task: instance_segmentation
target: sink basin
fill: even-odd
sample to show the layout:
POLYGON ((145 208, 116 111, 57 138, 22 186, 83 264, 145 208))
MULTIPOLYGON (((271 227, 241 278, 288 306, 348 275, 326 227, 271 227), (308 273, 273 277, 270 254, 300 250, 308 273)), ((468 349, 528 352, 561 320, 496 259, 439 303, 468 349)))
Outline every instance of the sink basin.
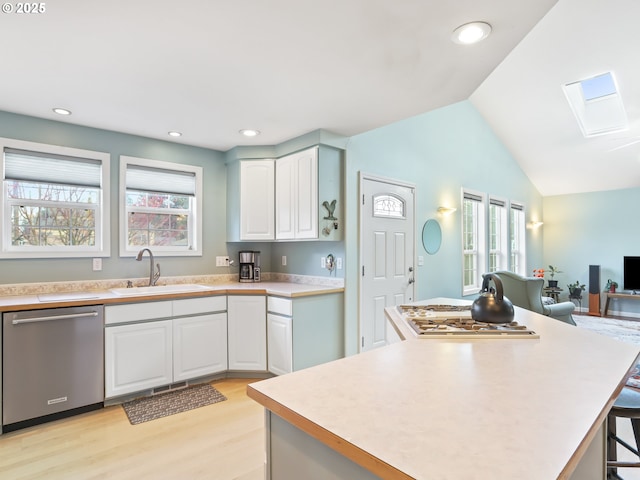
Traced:
POLYGON ((156 295, 169 294, 183 293, 203 291, 211 290, 211 287, 198 284, 176 284, 174 285, 146 286, 142 287, 124 288, 117 288, 109 290, 114 294, 122 296, 156 295))

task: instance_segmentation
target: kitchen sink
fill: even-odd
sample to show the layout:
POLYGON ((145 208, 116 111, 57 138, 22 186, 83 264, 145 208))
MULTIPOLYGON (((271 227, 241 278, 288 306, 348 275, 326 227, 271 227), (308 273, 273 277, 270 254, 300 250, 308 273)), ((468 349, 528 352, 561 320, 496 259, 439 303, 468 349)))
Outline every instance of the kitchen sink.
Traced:
POLYGON ((176 284, 174 285, 148 286, 128 288, 117 288, 109 290, 114 294, 122 296, 156 295, 183 293, 213 290, 209 286, 197 284, 176 284))

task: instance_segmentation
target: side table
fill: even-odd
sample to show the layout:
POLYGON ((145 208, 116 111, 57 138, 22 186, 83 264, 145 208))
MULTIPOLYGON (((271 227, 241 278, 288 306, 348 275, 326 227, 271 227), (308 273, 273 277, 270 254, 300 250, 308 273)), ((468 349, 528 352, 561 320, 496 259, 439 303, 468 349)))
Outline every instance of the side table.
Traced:
POLYGON ((563 290, 562 288, 556 287, 544 287, 543 290, 547 297, 550 297, 554 299, 556 303, 559 303, 559 295, 563 290))

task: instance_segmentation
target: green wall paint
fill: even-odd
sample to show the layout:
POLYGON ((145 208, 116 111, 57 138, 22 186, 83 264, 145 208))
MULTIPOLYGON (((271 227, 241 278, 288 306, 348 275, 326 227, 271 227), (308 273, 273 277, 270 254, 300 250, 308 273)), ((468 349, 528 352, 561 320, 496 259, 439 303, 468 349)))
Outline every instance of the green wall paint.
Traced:
MULTIPOLYGON (((103 271, 92 272, 92 259, 42 259, 0 260, 0 284, 77 280, 93 280, 127 278, 145 278, 148 274, 148 261, 137 262, 132 258, 119 258, 118 253, 118 204, 119 200, 118 181, 119 156, 124 155, 201 166, 204 171, 203 257, 158 257, 163 275, 170 276, 238 273, 238 250, 260 250, 263 272, 271 271, 273 263, 275 271, 303 275, 327 276, 328 272, 319 268, 319 257, 331 253, 344 255, 343 242, 289 242, 277 247, 277 262, 271 262, 272 246, 271 242, 257 243, 226 243, 226 162, 231 158, 246 158, 267 156, 301 146, 308 146, 308 142, 319 141, 335 145, 339 140, 327 132, 318 131, 273 147, 237 147, 226 153, 212 150, 61 122, 36 118, 0 111, 0 136, 10 138, 111 153, 111 256, 103 259, 103 271), (236 265, 229 267, 215 267, 215 257, 225 255, 236 261, 236 265), (288 256, 288 267, 280 268, 280 260, 283 250, 288 256)), ((337 272, 332 275, 342 276, 337 272)))
MULTIPOLYGON (((416 255, 425 257, 424 267, 417 267, 416 298, 423 299, 441 296, 459 298, 461 294, 461 247, 460 200, 463 187, 521 202, 527 206, 527 222, 532 215, 541 216, 542 198, 515 161, 470 102, 465 101, 352 137, 347 147, 346 188, 347 223, 346 256, 349 260, 346 271, 346 342, 348 355, 356 352, 359 339, 357 322, 358 302, 358 172, 393 178, 416 185, 416 255), (420 241, 423 223, 430 218, 436 218, 441 222, 443 238, 442 248, 434 255, 427 255, 420 241), (449 217, 438 217, 437 208, 442 205, 458 207, 458 211, 449 217)), ((542 239, 538 233, 527 229, 528 265, 538 265, 542 257, 542 239)))
POLYGON ((0 260, 0 283, 16 283, 50 281, 109 279, 116 278, 139 278, 148 275, 148 262, 137 262, 132 258, 120 258, 118 252, 118 205, 119 199, 118 186, 119 156, 124 155, 200 166, 204 168, 203 257, 158 257, 164 276, 210 274, 222 269, 215 267, 215 255, 226 255, 225 232, 226 204, 218 200, 226 196, 226 176, 223 154, 216 151, 114 132, 30 117, 0 111, 0 136, 37 142, 111 153, 111 257, 103 259, 103 271, 92 272, 92 259, 66 259, 0 260))
MULTIPOLYGON (((619 286, 618 291, 623 289, 623 256, 640 256, 640 224, 632 213, 634 208, 640 204, 640 187, 621 190, 585 193, 545 197, 543 201, 544 211, 544 224, 542 228, 544 235, 544 262, 539 266, 545 268, 550 264, 558 266, 563 273, 556 275, 560 287, 565 290, 561 299, 567 299, 567 284, 577 280, 587 285, 589 265, 601 265, 601 283, 600 288, 602 292, 608 279, 616 281, 619 286)), ((640 316, 640 302, 632 301, 612 300, 609 310, 622 315, 640 316)), ((588 308, 587 295, 583 295, 582 307, 588 308)))

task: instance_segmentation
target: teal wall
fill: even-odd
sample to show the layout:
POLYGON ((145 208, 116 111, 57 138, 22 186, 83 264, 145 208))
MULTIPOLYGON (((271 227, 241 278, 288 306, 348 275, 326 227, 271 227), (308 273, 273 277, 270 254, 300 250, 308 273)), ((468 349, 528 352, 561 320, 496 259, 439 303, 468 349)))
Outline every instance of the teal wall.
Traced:
MULTIPOLYGON (((544 269, 550 264, 557 265, 563 273, 556 275, 560 287, 565 289, 564 296, 566 300, 568 283, 578 280, 588 286, 588 265, 601 265, 601 283, 600 288, 602 292, 608 279, 616 281, 619 286, 618 291, 623 289, 623 256, 640 256, 640 224, 632 212, 640 203, 640 188, 621 190, 596 192, 544 197, 543 203, 544 210, 543 241, 545 263, 541 265, 544 269)), ((612 300, 609 313, 636 316, 640 316, 640 301, 630 301, 612 300)), ((587 296, 583 295, 583 307, 588 309, 587 296)))
MULTIPOLYGON (((132 258, 119 258, 118 247, 118 211, 119 193, 118 186, 119 156, 124 155, 201 166, 204 172, 203 257, 158 257, 163 275, 170 276, 238 273, 238 250, 261 250, 262 271, 272 271, 272 245, 279 245, 275 249, 278 261, 273 263, 274 271, 302 275, 330 276, 328 271, 320 268, 320 257, 331 253, 344 256, 344 242, 306 242, 277 244, 265 243, 226 243, 226 154, 218 151, 131 135, 31 117, 0 111, 0 137, 16 139, 111 153, 111 256, 103 259, 103 271, 92 272, 92 258, 85 258, 0 260, 0 284, 77 280, 93 280, 127 278, 144 278, 148 276, 148 262, 137 262, 132 258), (237 261, 233 267, 215 267, 215 257, 225 255, 237 261), (280 260, 282 254, 287 254, 287 266, 282 268, 280 260)), ((316 133, 286 142, 282 146, 264 147, 266 154, 272 155, 312 141, 332 144, 336 142, 326 134, 316 133)), ((343 277, 343 271, 336 271, 331 276, 343 277)))
MULTIPOLYGON (((348 261, 345 279, 346 289, 346 341, 348 354, 355 353, 358 342, 358 227, 358 172, 393 178, 416 185, 416 255, 425 257, 424 267, 417 267, 416 298, 423 299, 440 296, 460 298, 462 287, 460 200, 463 187, 521 202, 526 206, 526 219, 542 217, 542 198, 515 161, 470 102, 465 101, 352 137, 347 147, 346 190, 347 224, 346 256, 348 261), (421 243, 422 226, 428 218, 436 218, 441 222, 443 237, 442 248, 434 255, 427 255, 421 243), (458 211, 448 217, 438 217, 437 208, 442 205, 458 207, 458 211)), ((527 230, 527 267, 542 264, 542 239, 539 231, 527 230)))
POLYGON ((135 278, 148 276, 148 262, 137 262, 132 258, 120 258, 118 251, 118 188, 119 156, 124 155, 200 166, 204 169, 203 257, 159 257, 163 275, 170 276, 190 274, 225 273, 226 268, 215 268, 215 255, 226 255, 225 232, 226 216, 225 203, 218 200, 226 195, 226 177, 223 156, 220 152, 163 141, 25 116, 0 111, 0 136, 29 141, 111 153, 111 257, 103 259, 103 271, 92 272, 92 259, 86 258, 0 260, 0 284, 51 281, 112 279, 117 278, 135 278))

